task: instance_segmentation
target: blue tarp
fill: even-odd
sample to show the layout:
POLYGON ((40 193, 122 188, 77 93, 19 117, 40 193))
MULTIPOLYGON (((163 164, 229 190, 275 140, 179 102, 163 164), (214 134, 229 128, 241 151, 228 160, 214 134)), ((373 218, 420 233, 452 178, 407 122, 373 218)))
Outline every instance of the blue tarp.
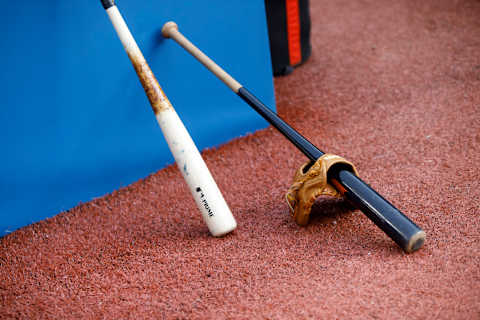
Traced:
MULTIPOLYGON (((2 155, 0 161, 0 235, 66 210, 78 204, 125 186, 170 164, 173 160, 131 64, 105 12, 98 1, 26 1, 4 2, 0 16, 2 70, 0 74, 1 105, 0 112, 0 142, 2 155)), ((226 1, 124 0, 118 2, 118 6, 152 69, 200 150, 223 143, 231 139, 267 126, 263 120, 224 85, 173 41, 161 39, 160 29, 166 21, 175 20, 183 33, 244 85, 254 89, 255 93, 273 109, 275 104, 265 14, 263 1, 226 1)))

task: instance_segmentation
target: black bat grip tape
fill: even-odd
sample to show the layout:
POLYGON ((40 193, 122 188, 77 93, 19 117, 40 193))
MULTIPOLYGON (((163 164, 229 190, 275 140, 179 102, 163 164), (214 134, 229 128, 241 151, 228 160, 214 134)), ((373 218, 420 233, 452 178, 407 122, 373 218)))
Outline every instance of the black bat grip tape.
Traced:
POLYGON ((102 6, 105 8, 103 9, 107 9, 113 6, 115 6, 114 0, 101 0, 102 6))

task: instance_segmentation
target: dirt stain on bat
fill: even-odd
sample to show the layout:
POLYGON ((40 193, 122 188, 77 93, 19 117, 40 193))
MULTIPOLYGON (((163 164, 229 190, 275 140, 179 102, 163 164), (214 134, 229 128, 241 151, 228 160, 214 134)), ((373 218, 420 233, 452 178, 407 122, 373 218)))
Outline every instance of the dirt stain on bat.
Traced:
POLYGON ((135 54, 130 52, 127 52, 143 87, 150 102, 153 111, 156 115, 162 111, 163 111, 173 107, 170 102, 164 93, 154 75, 143 56, 139 54, 135 54))

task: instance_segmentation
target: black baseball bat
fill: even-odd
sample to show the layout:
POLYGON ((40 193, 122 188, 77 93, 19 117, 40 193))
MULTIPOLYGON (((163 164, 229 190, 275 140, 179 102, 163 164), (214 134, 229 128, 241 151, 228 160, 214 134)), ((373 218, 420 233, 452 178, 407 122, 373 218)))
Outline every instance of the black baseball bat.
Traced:
MULTIPOLYGON (((348 170, 333 169, 329 174, 329 182, 347 199, 357 208, 359 209, 407 253, 414 252, 423 246, 426 236, 425 232, 393 205, 358 177, 348 170)), ((251 93, 196 47, 178 31, 178 26, 173 22, 167 22, 162 29, 162 34, 167 38, 172 38, 219 78, 266 120, 279 131, 303 153, 312 161, 315 161, 325 153, 320 150, 273 112, 251 93)))

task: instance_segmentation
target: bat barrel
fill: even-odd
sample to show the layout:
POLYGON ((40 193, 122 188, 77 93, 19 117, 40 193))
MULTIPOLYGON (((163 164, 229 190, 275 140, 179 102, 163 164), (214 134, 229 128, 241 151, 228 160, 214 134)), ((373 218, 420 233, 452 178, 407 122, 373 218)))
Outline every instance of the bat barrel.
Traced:
MULTIPOLYGON (((426 235, 421 229, 400 211, 359 178, 347 170, 339 170, 333 172, 329 177, 329 182, 335 186, 351 203, 359 209, 407 253, 418 250, 424 243, 426 235)), ((277 129, 313 162, 325 153, 320 150, 273 112, 245 88, 235 80, 235 86, 230 85, 225 79, 234 79, 210 59, 179 32, 177 25, 173 22, 167 22, 161 30, 165 37, 174 39, 178 43, 203 64, 213 73, 223 81, 247 103, 265 119, 277 129)))
MULTIPOLYGON (((417 250, 423 245, 425 238, 425 232, 423 231, 399 210, 375 191, 367 184, 348 170, 338 170, 332 172, 329 177, 329 182, 337 188, 355 207, 359 209, 405 251, 409 253, 417 250)), ((324 153, 317 148, 310 142, 267 107, 245 88, 242 87, 237 94, 262 116, 266 120, 276 128, 312 161, 316 161, 324 153)))
POLYGON ((422 247, 426 237, 425 232, 388 201, 379 194, 367 184, 348 170, 333 171, 328 181, 333 184, 352 204, 359 209, 406 252, 410 253, 415 251, 422 247))

